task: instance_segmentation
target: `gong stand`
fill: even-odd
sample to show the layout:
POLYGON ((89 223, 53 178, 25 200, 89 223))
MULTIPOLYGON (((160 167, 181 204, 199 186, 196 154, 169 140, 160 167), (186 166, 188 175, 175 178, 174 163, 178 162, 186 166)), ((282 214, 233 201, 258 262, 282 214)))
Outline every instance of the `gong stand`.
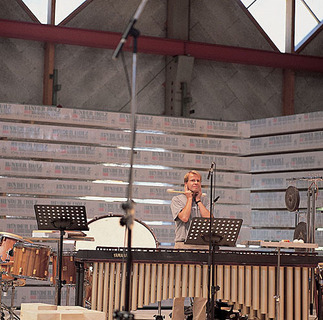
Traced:
MULTIPOLYGON (((287 179, 287 181, 308 181, 310 184, 307 191, 307 241, 305 242, 311 243, 315 243, 315 225, 316 203, 316 199, 318 191, 317 182, 319 181, 323 181, 323 177, 303 177, 297 178, 287 179)), ((291 213, 299 210, 300 197, 299 192, 297 188, 293 186, 289 186, 286 191, 285 196, 285 203, 287 208, 291 213)))
MULTIPOLYGON (((315 243, 315 225, 316 203, 316 199, 318 192, 317 181, 323 181, 323 177, 302 177, 298 178, 286 179, 292 181, 308 181, 310 184, 307 191, 307 216, 306 239, 308 243, 315 243)), ((287 209, 292 212, 299 209, 300 198, 299 193, 297 188, 291 186, 287 188, 285 195, 285 201, 287 209)), ((313 315, 314 295, 314 271, 315 270, 311 269, 310 282, 310 314, 313 315)))
MULTIPOLYGON (((312 181, 309 188, 308 187, 307 196, 307 234, 308 242, 311 243, 315 243, 315 225, 316 203, 316 196, 318 191, 317 182, 316 184, 317 179, 313 180, 314 179, 309 179, 306 181, 312 181)), ((315 286, 314 279, 314 269, 311 269, 310 274, 310 314, 313 315, 314 297, 315 286)))

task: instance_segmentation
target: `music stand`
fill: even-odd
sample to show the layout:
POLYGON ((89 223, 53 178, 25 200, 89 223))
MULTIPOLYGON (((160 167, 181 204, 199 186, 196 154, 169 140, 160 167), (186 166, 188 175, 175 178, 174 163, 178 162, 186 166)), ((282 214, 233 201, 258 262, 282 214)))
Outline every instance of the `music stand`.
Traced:
POLYGON ((219 249, 219 246, 235 246, 241 227, 243 220, 241 219, 215 218, 193 217, 189 228, 188 235, 184 243, 186 244, 199 245, 204 245, 209 244, 209 262, 208 275, 209 279, 208 284, 209 288, 208 292, 208 319, 214 320, 214 304, 215 292, 219 290, 219 287, 214 285, 215 263, 214 261, 215 257, 215 251, 219 249), (212 285, 211 282, 211 273, 212 275, 212 285))
POLYGON ((190 226, 187 237, 184 243, 186 244, 199 245, 205 245, 209 243, 210 235, 211 233, 211 240, 213 245, 220 246, 227 246, 234 247, 236 243, 241 227, 243 220, 241 219, 219 218, 214 218, 211 228, 211 231, 209 230, 210 226, 210 219, 201 217, 193 217, 190 226))
POLYGON ((63 241, 63 237, 66 230, 70 230, 77 231, 75 230, 84 231, 89 230, 87 223, 86 213, 85 206, 44 205, 34 205, 34 208, 36 216, 39 231, 40 230, 60 230, 60 236, 58 246, 58 270, 57 293, 57 305, 61 305, 62 274, 63 241))

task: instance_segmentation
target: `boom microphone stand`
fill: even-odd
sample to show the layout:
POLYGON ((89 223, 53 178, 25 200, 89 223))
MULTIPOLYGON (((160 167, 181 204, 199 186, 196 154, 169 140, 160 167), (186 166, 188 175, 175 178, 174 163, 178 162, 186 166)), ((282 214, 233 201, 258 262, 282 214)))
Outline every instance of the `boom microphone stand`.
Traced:
POLYGON ((132 143, 131 147, 130 162, 129 179, 127 197, 127 202, 123 203, 122 207, 126 214, 120 219, 120 224, 126 227, 127 231, 127 250, 125 292, 125 311, 120 311, 116 310, 114 313, 114 319, 133 319, 134 317, 130 312, 130 281, 132 262, 132 255, 131 251, 132 239, 132 229, 134 217, 134 210, 132 196, 133 174, 133 168, 134 152, 136 132, 136 113, 137 109, 136 98, 136 78, 137 56, 137 39, 140 34, 138 30, 134 28, 135 24, 143 10, 148 0, 142 0, 135 13, 126 28, 118 45, 113 54, 112 58, 117 59, 129 35, 133 37, 132 74, 131 106, 131 132, 132 136, 131 139, 132 143))
POLYGON ((213 214, 213 179, 215 168, 216 166, 214 162, 212 162, 208 175, 207 180, 211 179, 210 182, 210 215, 209 238, 209 246, 208 269, 208 308, 209 306, 208 313, 208 320, 213 320, 214 318, 214 303, 215 291, 216 289, 214 283, 214 256, 213 251, 215 250, 214 245, 212 241, 212 236, 213 214), (212 282, 211 279, 211 273, 212 275, 212 282))

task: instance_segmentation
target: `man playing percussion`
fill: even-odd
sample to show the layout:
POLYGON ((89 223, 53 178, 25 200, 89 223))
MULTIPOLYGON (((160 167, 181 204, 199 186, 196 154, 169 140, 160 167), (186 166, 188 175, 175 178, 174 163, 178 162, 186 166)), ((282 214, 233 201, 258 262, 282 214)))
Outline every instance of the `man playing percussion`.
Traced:
MULTIPOLYGON (((208 209, 209 203, 207 197, 202 196, 201 183, 201 176, 197 171, 193 170, 187 173, 184 178, 184 193, 173 197, 171 204, 171 209, 175 224, 175 249, 183 249, 181 248, 190 249, 208 249, 208 246, 193 246, 184 244, 185 239, 186 239, 191 221, 193 217, 210 217, 210 213, 208 209)), ((193 307, 193 320, 205 320, 206 316, 206 306, 207 298, 195 297, 193 307)), ((178 298, 174 298, 173 303, 173 307, 172 320, 184 320, 184 297, 180 297, 178 298)))

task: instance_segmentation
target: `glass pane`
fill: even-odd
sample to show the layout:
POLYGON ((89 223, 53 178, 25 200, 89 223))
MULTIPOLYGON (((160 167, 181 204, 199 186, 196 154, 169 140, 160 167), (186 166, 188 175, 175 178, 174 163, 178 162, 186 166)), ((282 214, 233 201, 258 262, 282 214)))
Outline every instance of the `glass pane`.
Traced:
POLYGON ((323 1, 321 0, 304 0, 314 13, 318 19, 322 21, 323 19, 323 1))
POLYGON ((46 0, 23 0, 23 1, 26 5, 32 12, 37 18, 41 23, 45 24, 47 23, 48 9, 48 1, 46 0))
POLYGON ((56 0, 56 9, 55 24, 57 25, 82 4, 86 0, 67 0, 69 1, 63 0, 56 0))
POLYGON ((295 44, 297 44, 305 38, 313 28, 315 28, 317 24, 317 22, 315 19, 305 6, 302 1, 298 0, 296 3, 296 16, 295 37, 295 44))
POLYGON ((251 13, 260 25, 275 44, 279 49, 280 51, 285 52, 285 27, 286 23, 285 19, 286 13, 286 7, 285 0, 257 0, 249 9, 250 13, 251 13))
POLYGON ((242 3, 247 7, 253 2, 256 0, 241 0, 242 3))

